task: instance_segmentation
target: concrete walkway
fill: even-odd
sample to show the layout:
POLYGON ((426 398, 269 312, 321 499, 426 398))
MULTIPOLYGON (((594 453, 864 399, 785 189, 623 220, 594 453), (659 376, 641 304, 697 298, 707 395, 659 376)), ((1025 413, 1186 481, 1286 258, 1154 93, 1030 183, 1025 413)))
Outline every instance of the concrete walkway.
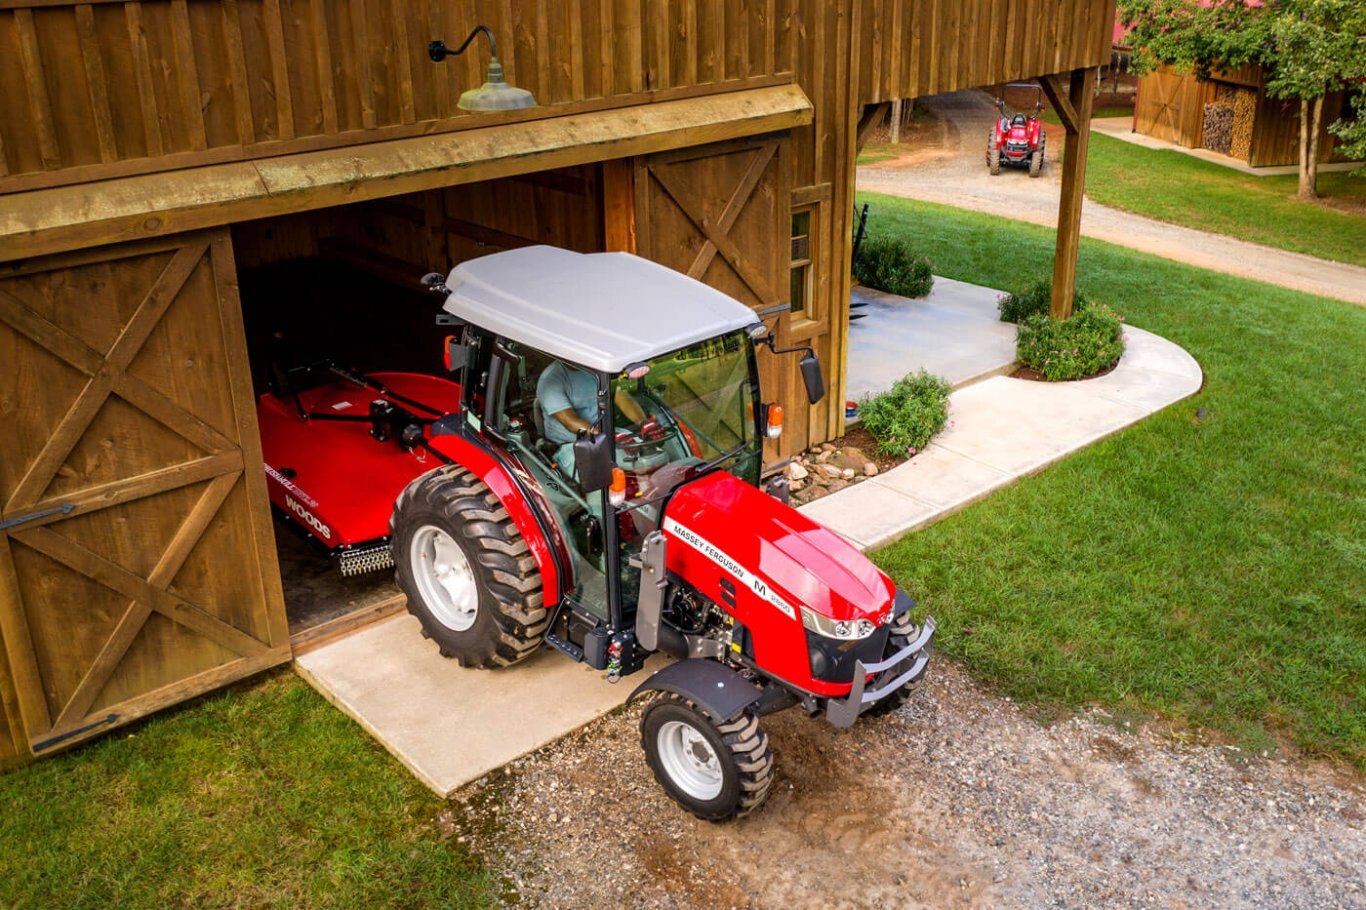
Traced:
POLYGON ((922 369, 946 379, 955 389, 1009 370, 1015 365, 1015 328, 999 320, 998 303, 999 291, 937 276, 931 293, 923 298, 911 299, 860 286, 851 290, 851 303, 858 305, 853 312, 864 317, 851 321, 846 376, 846 398, 854 400, 889 389, 898 378, 922 369))
MULTIPOLYGON (((637 683, 665 660, 654 656, 643 673, 613 686, 599 673, 546 649, 516 667, 494 671, 465 670, 440 657, 435 646, 421 637, 417 621, 406 615, 374 625, 298 658, 294 666, 318 691, 367 730, 433 791, 444 796, 494 769, 567 734, 620 705, 637 683)), ((865 548, 879 546, 944 517, 998 489, 1199 390, 1203 374, 1186 351, 1150 333, 1130 327, 1128 349, 1119 366, 1105 377, 1080 383, 1047 384, 996 376, 954 391, 950 426, 922 453, 899 467, 803 507, 805 512, 865 548)), ((997 292, 964 284, 957 292, 994 298, 997 292)))
MULTIPOLYGON (((1092 131, 1147 148, 1181 153, 1257 177, 1298 175, 1298 165, 1253 167, 1245 162, 1217 152, 1202 148, 1190 148, 1171 142, 1133 131, 1133 117, 1121 117, 1092 119, 1092 131)), ((1351 171, 1361 166, 1361 162, 1324 162, 1319 165, 1319 173, 1351 171)))
POLYGON ((802 511, 845 536, 863 549, 874 549, 949 515, 991 493, 1200 390, 1204 375, 1195 360, 1183 349, 1152 333, 1129 327, 1126 353, 1114 371, 1098 379, 1071 383, 1034 382, 999 376, 960 389, 951 395, 950 425, 921 453, 896 468, 802 507, 802 511))

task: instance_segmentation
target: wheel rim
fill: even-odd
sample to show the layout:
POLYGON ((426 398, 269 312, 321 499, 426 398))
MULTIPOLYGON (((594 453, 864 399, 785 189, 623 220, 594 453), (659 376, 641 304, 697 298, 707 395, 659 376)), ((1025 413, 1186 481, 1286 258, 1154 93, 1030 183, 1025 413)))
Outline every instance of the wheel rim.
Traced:
POLYGON ((662 764, 669 777, 688 795, 699 800, 714 800, 720 793, 724 784, 721 763, 710 741, 695 726, 679 721, 667 721, 658 731, 656 743, 662 764))
POLYGON ((478 589, 471 566, 463 550, 447 532, 433 525, 424 525, 413 535, 409 553, 411 570, 421 596, 430 613, 444 626, 456 632, 466 631, 473 625, 478 613, 478 589))

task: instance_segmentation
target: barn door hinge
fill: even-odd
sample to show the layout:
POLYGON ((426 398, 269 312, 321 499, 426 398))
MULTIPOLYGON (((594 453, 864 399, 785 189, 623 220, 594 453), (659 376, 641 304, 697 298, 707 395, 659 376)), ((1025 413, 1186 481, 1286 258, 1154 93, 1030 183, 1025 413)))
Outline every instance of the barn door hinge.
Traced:
POLYGON ((96 728, 114 723, 119 719, 119 714, 111 713, 102 718, 79 728, 71 730, 45 740, 31 744, 31 750, 35 754, 58 745, 64 742, 88 732, 96 728))
POLYGON ((69 502, 62 502, 59 506, 0 521, 0 531, 8 530, 26 523, 59 514, 68 514, 75 510, 75 505, 69 502))

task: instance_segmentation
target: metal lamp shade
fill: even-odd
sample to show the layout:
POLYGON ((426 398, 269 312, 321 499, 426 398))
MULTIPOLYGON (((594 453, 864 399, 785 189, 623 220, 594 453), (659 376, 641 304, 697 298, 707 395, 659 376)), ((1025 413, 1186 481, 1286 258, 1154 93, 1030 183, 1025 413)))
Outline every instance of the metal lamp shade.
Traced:
POLYGON ((481 87, 464 92, 460 97, 457 107, 471 111, 496 111, 528 108, 537 105, 532 92, 509 85, 504 79, 501 64, 495 56, 491 61, 488 69, 487 80, 481 87))

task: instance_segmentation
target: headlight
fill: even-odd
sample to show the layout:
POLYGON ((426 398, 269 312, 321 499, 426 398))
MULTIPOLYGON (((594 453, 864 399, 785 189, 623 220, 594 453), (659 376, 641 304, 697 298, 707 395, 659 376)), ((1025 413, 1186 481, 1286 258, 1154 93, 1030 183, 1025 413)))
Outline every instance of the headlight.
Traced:
POLYGON ((879 625, 867 619, 851 620, 835 620, 821 615, 806 607, 801 608, 804 628, 824 637, 848 641, 865 639, 874 633, 879 625))

